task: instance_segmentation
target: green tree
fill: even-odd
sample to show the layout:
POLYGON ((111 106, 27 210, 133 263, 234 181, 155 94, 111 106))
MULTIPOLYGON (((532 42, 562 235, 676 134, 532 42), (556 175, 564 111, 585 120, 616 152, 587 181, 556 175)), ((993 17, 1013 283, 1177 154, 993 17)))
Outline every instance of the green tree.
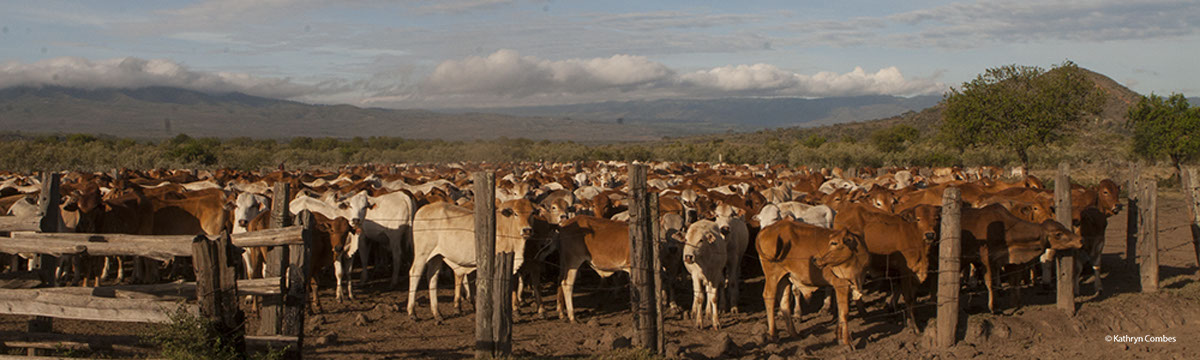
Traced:
POLYGON ((901 152, 905 150, 909 144, 916 141, 919 137, 919 131, 910 125, 900 124, 889 128, 880 129, 873 132, 870 138, 871 142, 879 151, 888 152, 901 152))
POLYGON ((809 148, 818 148, 822 145, 827 142, 826 138, 820 135, 816 134, 811 134, 806 138, 802 141, 802 145, 809 148))
POLYGON ((1137 104, 1130 108, 1127 115, 1134 132, 1133 150, 1137 154, 1152 160, 1160 159, 1164 156, 1169 157, 1175 167, 1180 170, 1181 163, 1194 158, 1200 151, 1200 107, 1191 107, 1183 94, 1172 94, 1168 99, 1152 94, 1148 97, 1142 97, 1137 104))
POLYGON ((1065 136, 1070 125, 1080 122, 1085 116, 1099 112, 1105 100, 1085 71, 1069 60, 1046 71, 1040 67, 1011 65, 989 69, 972 81, 962 84, 961 88, 951 88, 942 101, 945 106, 941 134, 945 142, 961 150, 971 146, 990 144, 1015 152, 1023 164, 1028 166, 1030 146, 1049 144, 1065 136))

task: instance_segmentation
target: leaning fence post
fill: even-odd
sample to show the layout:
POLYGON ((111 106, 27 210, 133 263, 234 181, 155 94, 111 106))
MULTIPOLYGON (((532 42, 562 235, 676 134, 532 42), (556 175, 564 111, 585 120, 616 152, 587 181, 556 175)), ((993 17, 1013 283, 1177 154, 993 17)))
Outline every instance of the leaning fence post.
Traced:
POLYGON ((492 274, 494 268, 496 223, 495 210, 495 173, 488 171, 480 171, 472 174, 474 198, 474 224, 476 264, 476 294, 475 359, 483 359, 492 357, 495 351, 493 315, 494 309, 492 274))
POLYGON ((631 301, 635 334, 634 344, 657 354, 657 336, 656 294, 654 288, 654 282, 651 274, 653 263, 652 239, 653 235, 647 191, 647 166, 643 164, 634 164, 629 167, 629 183, 631 190, 632 205, 629 209, 630 215, 630 224, 629 228, 631 269, 631 301))
POLYGON ((1158 259, 1158 242, 1157 205, 1157 182, 1152 178, 1144 181, 1142 188, 1141 201, 1143 205, 1140 210, 1142 214, 1141 218, 1140 233, 1138 244, 1138 255, 1142 292, 1156 292, 1159 286, 1158 259))
MULTIPOLYGON (((1055 260, 1056 264, 1057 292, 1057 307, 1065 311, 1070 315, 1074 315, 1075 311, 1074 295, 1076 283, 1074 277, 1074 250, 1058 251, 1055 260)), ((1055 192, 1056 220, 1070 231, 1072 227, 1072 205, 1070 187, 1069 166, 1068 162, 1061 162, 1059 168, 1055 183, 1055 192)))
POLYGON ((1129 178, 1127 182, 1127 221, 1126 244, 1126 262, 1136 262, 1137 256, 1138 227, 1140 222, 1139 197, 1142 190, 1141 185, 1141 172, 1140 163, 1135 162, 1131 164, 1129 178))
MULTIPOLYGON (((281 317, 283 310, 284 294, 276 296, 263 296, 260 315, 259 335, 274 335, 281 334, 281 317)), ((276 229, 290 226, 292 222, 289 206, 290 188, 288 182, 280 180, 275 182, 272 195, 271 222, 271 228, 276 229)), ((289 259, 287 246, 273 246, 268 252, 264 272, 264 278, 280 277, 280 289, 288 288, 285 275, 289 259)))
POLYGON ((959 314, 960 273, 961 269, 961 241, 962 237, 961 224, 961 190, 956 187, 948 187, 944 192, 942 203, 941 239, 939 245, 939 263, 937 301, 937 322, 936 339, 938 348, 949 348, 955 344, 959 314))
POLYGON ((224 231, 215 242, 204 235, 198 235, 192 242, 193 258, 193 269, 197 278, 196 287, 197 295, 201 316, 214 323, 217 332, 222 338, 223 343, 230 344, 238 354, 245 354, 244 327, 241 326, 245 316, 238 307, 236 283, 236 272, 231 254, 232 247, 228 231, 224 231))
MULTIPOLYGON (((39 232, 52 233, 58 232, 58 225, 61 219, 60 206, 60 190, 61 174, 54 172, 43 172, 41 178, 42 187, 38 197, 39 232)), ((58 259, 51 255, 37 255, 38 263, 38 274, 44 283, 56 285, 57 281, 55 270, 58 259)), ((47 333, 52 331, 53 318, 42 316, 35 316, 27 322, 27 330, 32 333, 47 333)), ((30 356, 37 356, 42 350, 30 348, 26 353, 30 356)))
POLYGON ((1188 168, 1182 171, 1182 174, 1186 174, 1185 178, 1188 179, 1185 183, 1184 191, 1187 196, 1188 202, 1190 226, 1194 251, 1198 266, 1200 266, 1200 184, 1200 180, 1197 179, 1197 172, 1195 168, 1188 168))

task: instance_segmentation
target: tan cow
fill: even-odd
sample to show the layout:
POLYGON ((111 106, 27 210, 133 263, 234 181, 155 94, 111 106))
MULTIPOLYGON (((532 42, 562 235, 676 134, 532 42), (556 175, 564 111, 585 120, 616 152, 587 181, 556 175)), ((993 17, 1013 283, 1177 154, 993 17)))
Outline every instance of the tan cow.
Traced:
MULTIPOLYGON (((416 295, 417 286, 424 272, 429 272, 430 307, 434 319, 440 323, 442 319, 437 307, 437 279, 442 266, 435 260, 440 259, 455 272, 454 308, 459 309, 462 304, 461 290, 464 276, 476 269, 474 213, 471 209, 443 202, 426 205, 418 210, 414 216, 413 235, 414 261, 409 273, 410 278, 407 311, 409 315, 415 317, 416 295)), ((496 207, 496 252, 514 252, 513 273, 517 272, 523 263, 526 243, 533 235, 531 219, 536 209, 529 200, 523 198, 504 202, 496 207)))
POLYGON ((561 224, 559 233, 560 267, 560 286, 557 298, 556 309, 561 319, 568 320, 573 323, 576 321, 573 303, 573 290, 579 266, 586 262, 602 277, 607 277, 619 271, 628 272, 630 267, 630 245, 628 236, 629 230, 627 223, 586 215, 579 215, 561 224), (564 315, 564 304, 566 311, 564 315))

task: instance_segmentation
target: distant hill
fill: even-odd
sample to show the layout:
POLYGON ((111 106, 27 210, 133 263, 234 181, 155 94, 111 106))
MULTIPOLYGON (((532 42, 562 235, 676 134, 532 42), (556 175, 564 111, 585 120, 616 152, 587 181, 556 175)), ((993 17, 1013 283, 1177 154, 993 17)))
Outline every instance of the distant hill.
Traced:
MULTIPOLYGON (((674 140, 687 142, 727 141, 737 143, 764 143, 768 141, 795 141, 814 134, 835 141, 848 138, 860 141, 867 139, 871 133, 877 130, 901 124, 912 126, 919 130, 923 137, 934 136, 940 128, 944 106, 939 103, 919 111, 909 111, 898 115, 865 121, 855 121, 817 127, 796 126, 730 135, 701 135, 681 138, 674 140)), ((1079 139, 1086 141, 1101 139, 1110 140, 1113 135, 1123 138, 1130 136, 1130 129, 1125 127, 1128 108, 1134 105, 1141 95, 1102 74, 1083 69, 1106 95, 1106 101, 1097 117, 1080 125, 1079 129, 1073 130, 1079 139)), ((1200 105, 1200 102, 1189 101, 1193 106, 1200 105)))
POLYGON ((183 133, 196 137, 254 137, 258 138, 388 136, 421 139, 468 140, 506 137, 542 140, 568 140, 593 143, 655 140, 663 137, 746 131, 789 126, 808 126, 873 119, 924 108, 937 102, 934 96, 908 98, 885 96, 871 96, 817 99, 754 99, 664 100, 640 102, 619 102, 539 107, 430 111, 363 108, 346 105, 316 105, 252 96, 239 93, 211 94, 171 87, 151 87, 135 89, 85 89, 47 86, 0 89, 0 125, 9 130, 30 133, 94 133, 139 138, 161 138, 183 133))
POLYGON ((487 108, 481 109, 446 109, 437 111, 449 113, 477 112, 503 114, 517 116, 549 116, 612 122, 617 121, 647 123, 688 123, 717 130, 751 131, 770 128, 802 126, 809 127, 875 119, 897 115, 909 111, 925 109, 938 103, 942 99, 941 95, 918 96, 909 98, 893 96, 875 95, 871 96, 836 97, 811 99, 797 98, 756 98, 682 99, 591 103, 549 106, 487 108))
POLYGON ((478 113, 460 114, 444 114, 421 110, 397 110, 355 107, 348 105, 316 105, 252 96, 239 93, 211 94, 169 87, 152 87, 136 89, 83 89, 60 87, 15 87, 0 90, 0 127, 6 130, 27 133, 94 133, 136 138, 162 138, 184 133, 194 137, 223 137, 288 138, 300 136, 348 138, 358 136, 386 136, 416 139, 471 140, 504 137, 592 142, 633 141, 651 140, 672 133, 671 129, 646 127, 641 125, 541 117, 526 117, 478 113))

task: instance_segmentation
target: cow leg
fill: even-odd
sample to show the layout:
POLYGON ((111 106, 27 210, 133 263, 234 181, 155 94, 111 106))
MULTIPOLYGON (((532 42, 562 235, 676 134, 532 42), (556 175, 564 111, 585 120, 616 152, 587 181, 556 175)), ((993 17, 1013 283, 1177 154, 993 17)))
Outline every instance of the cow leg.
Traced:
MULTIPOLYGON (((344 267, 345 263, 344 259, 345 257, 344 253, 335 254, 334 267, 336 283, 335 294, 335 299, 340 303, 342 300, 342 294, 345 287, 344 285, 346 270, 344 267)), ((347 298, 353 299, 353 294, 347 294, 347 298)))
POLYGON ((123 258, 119 256, 115 257, 117 264, 117 268, 116 281, 119 283, 123 282, 125 278, 125 262, 123 258))
POLYGON ((901 292, 904 296, 905 308, 906 326, 915 334, 919 334, 919 330, 915 320, 915 313, 914 311, 916 280, 913 275, 902 277, 901 282, 901 292))
MULTIPOLYGON (((565 304, 566 318, 569 322, 574 323, 576 322, 575 312, 573 304, 573 288, 576 280, 579 263, 566 269, 563 273, 560 283, 560 297, 559 295, 560 304, 565 304)), ((561 310, 560 311, 560 318, 563 318, 561 310)))
POLYGON ((704 299, 704 284, 706 281, 702 280, 702 275, 697 273, 692 273, 693 301, 691 311, 696 327, 699 329, 703 328, 703 317, 704 313, 702 312, 704 299))
POLYGON ((717 306, 717 293, 719 288, 718 284, 725 282, 723 281, 718 281, 714 282, 710 281, 706 281, 706 286, 708 293, 707 306, 714 330, 720 330, 719 314, 719 309, 717 306))
POLYGON ((399 238, 397 239, 392 239, 389 243, 392 256, 392 273, 390 286, 393 290, 398 286, 400 277, 400 270, 402 266, 403 256, 403 239, 399 238))
POLYGON ((740 264, 741 259, 740 257, 736 259, 735 266, 732 267, 728 277, 725 281, 728 299, 727 303, 729 304, 731 313, 735 314, 739 313, 738 302, 740 291, 739 287, 740 283, 740 264))
MULTIPOLYGON (((418 284, 420 281, 424 269, 425 271, 430 259, 426 257, 414 257, 414 262, 409 272, 409 285, 407 311, 408 315, 415 320, 416 293, 418 284)), ((361 257, 364 255, 360 253, 359 256, 361 257)), ((360 251, 362 250, 360 245, 360 251)), ((365 273, 365 268, 363 270, 365 273)))
MULTIPOLYGON (((360 282, 361 286, 367 286, 369 279, 369 268, 368 266, 370 255, 371 242, 360 237, 360 245, 358 249, 359 254, 358 254, 361 265, 360 282)), ((410 269, 410 282, 412 279, 412 269, 410 269)), ((412 268, 416 269, 418 268, 415 263, 412 268)), ((411 282, 409 287, 413 286, 411 282)), ((416 262, 415 257, 414 258, 414 262, 416 262)), ((419 276, 419 270, 418 272, 418 278, 419 276)))
POLYGON ((842 286, 836 286, 835 290, 837 301, 838 311, 837 315, 838 319, 838 332, 837 337, 840 342, 853 350, 854 348, 851 342, 851 335, 849 330, 847 318, 850 298, 849 293, 850 291, 849 286, 844 285, 842 286))
POLYGON ((438 284, 438 276, 440 273, 442 266, 441 262, 429 262, 427 265, 427 271, 430 275, 428 289, 429 287, 429 298, 431 310, 434 319, 437 324, 441 324, 443 319, 442 318, 438 311, 438 298, 437 294, 438 284))
POLYGON ((993 277, 994 277, 991 264, 987 265, 984 265, 984 280, 985 286, 987 290, 988 296, 988 308, 991 313, 996 313, 995 298, 994 281, 993 277))
POLYGON ((241 254, 246 275, 246 279, 255 279, 253 260, 253 256, 252 252, 249 248, 245 248, 241 254))
POLYGON ((1104 238, 1101 236, 1097 242, 1091 258, 1096 294, 1098 295, 1102 293, 1103 289, 1101 274, 1101 265, 1102 251, 1104 244, 1104 238))
POLYGON ((1043 288, 1050 288, 1052 281, 1052 276, 1055 272, 1054 262, 1042 262, 1041 265, 1042 272, 1041 277, 1041 284, 1043 288))
POLYGON ((454 294, 452 302, 453 308, 455 314, 463 314, 463 306, 462 291, 464 287, 463 282, 464 275, 459 274, 457 271, 454 271, 454 294))
POLYGON ((315 277, 311 277, 309 282, 311 293, 311 299, 312 311, 309 313, 322 313, 323 311, 320 304, 318 293, 318 286, 317 281, 315 277))
POLYGON ((540 286, 541 270, 532 270, 529 276, 531 285, 530 289, 535 304, 537 317, 540 318, 545 318, 543 302, 540 291, 540 286))

